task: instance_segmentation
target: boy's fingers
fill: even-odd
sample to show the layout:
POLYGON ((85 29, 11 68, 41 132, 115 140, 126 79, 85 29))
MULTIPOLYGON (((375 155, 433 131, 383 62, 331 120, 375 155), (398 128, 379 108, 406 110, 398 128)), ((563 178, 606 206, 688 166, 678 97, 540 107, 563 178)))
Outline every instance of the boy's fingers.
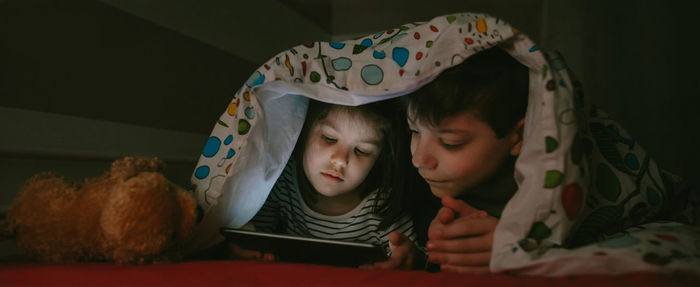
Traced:
POLYGON ((438 211, 437 218, 441 223, 446 224, 450 223, 451 222, 455 219, 455 213, 452 209, 443 207, 438 211))
POLYGON ((429 261, 433 263, 450 265, 461 266, 471 266, 475 267, 484 266, 488 266, 490 262, 491 252, 487 251, 488 252, 470 253, 454 253, 432 252, 429 255, 429 261))
POLYGON ((491 234, 485 234, 487 235, 472 237, 451 239, 447 240, 431 240, 427 242, 426 247, 430 253, 437 252, 462 253, 469 253, 482 252, 491 250, 493 238, 491 234))
POLYGON ((440 220, 436 217, 431 223, 429 226, 428 231, 428 238, 432 240, 435 239, 442 239, 442 230, 444 229, 445 225, 444 223, 440 222, 440 220))
POLYGON ((452 238, 474 236, 493 233, 499 220, 493 217, 484 217, 482 218, 460 218, 448 225, 443 226, 438 230, 442 238, 452 238))
POLYGON ((443 196, 441 200, 443 206, 448 208, 454 211, 457 216, 462 217, 467 216, 480 210, 478 210, 472 207, 462 200, 458 200, 453 198, 449 196, 443 196))

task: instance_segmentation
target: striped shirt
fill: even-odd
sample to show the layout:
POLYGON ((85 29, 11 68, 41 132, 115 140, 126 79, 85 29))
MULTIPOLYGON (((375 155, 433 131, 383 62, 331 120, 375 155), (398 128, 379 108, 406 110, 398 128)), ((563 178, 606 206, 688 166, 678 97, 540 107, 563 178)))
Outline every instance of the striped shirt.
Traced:
POLYGON ((276 183, 262 208, 251 221, 258 231, 288 234, 297 236, 355 242, 369 243, 382 246, 388 251, 388 235, 395 230, 409 237, 414 243, 416 238, 412 221, 408 216, 401 217, 384 230, 377 229, 382 218, 372 212, 376 206, 381 206, 385 198, 380 196, 377 190, 370 193, 352 210, 342 215, 332 216, 321 214, 310 209, 302 198, 297 179, 295 160, 290 160, 276 183))

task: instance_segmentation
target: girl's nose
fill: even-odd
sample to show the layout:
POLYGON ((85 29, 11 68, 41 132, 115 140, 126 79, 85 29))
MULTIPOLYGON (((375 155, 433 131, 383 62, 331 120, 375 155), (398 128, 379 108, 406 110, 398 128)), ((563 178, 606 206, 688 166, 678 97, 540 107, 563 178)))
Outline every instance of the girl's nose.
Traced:
POLYGON ((437 160, 433 155, 428 144, 423 142, 422 144, 419 140, 413 139, 411 143, 412 163, 416 168, 433 169, 437 166, 437 160))
POLYGON ((346 166, 348 162, 348 153, 340 149, 337 149, 331 156, 330 160, 333 167, 337 172, 346 166))

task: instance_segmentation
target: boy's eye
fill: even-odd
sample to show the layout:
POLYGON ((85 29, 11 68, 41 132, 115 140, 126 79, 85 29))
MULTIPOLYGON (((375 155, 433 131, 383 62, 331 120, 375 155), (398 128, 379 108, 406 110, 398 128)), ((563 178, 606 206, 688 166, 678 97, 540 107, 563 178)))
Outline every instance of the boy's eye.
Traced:
POLYGON ((409 129, 409 132, 412 134, 418 134, 418 131, 413 129, 409 129))
POLYGON ((324 135, 321 135, 321 137, 325 142, 329 143, 333 143, 337 142, 337 139, 324 135))
POLYGON ((354 148, 355 152, 358 156, 369 156, 370 154, 371 153, 362 150, 358 148, 354 148))

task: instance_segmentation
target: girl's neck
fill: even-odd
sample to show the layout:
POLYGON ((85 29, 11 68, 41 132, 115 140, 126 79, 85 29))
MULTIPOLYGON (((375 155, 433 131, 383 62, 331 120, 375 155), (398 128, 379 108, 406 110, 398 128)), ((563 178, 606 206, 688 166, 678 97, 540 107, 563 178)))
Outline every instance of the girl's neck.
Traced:
POLYGON ((302 191, 302 197, 309 208, 310 208, 314 211, 324 215, 333 216, 337 216, 345 214, 351 211, 359 205, 362 201, 361 193, 357 190, 331 197, 324 196, 312 190, 302 191))

